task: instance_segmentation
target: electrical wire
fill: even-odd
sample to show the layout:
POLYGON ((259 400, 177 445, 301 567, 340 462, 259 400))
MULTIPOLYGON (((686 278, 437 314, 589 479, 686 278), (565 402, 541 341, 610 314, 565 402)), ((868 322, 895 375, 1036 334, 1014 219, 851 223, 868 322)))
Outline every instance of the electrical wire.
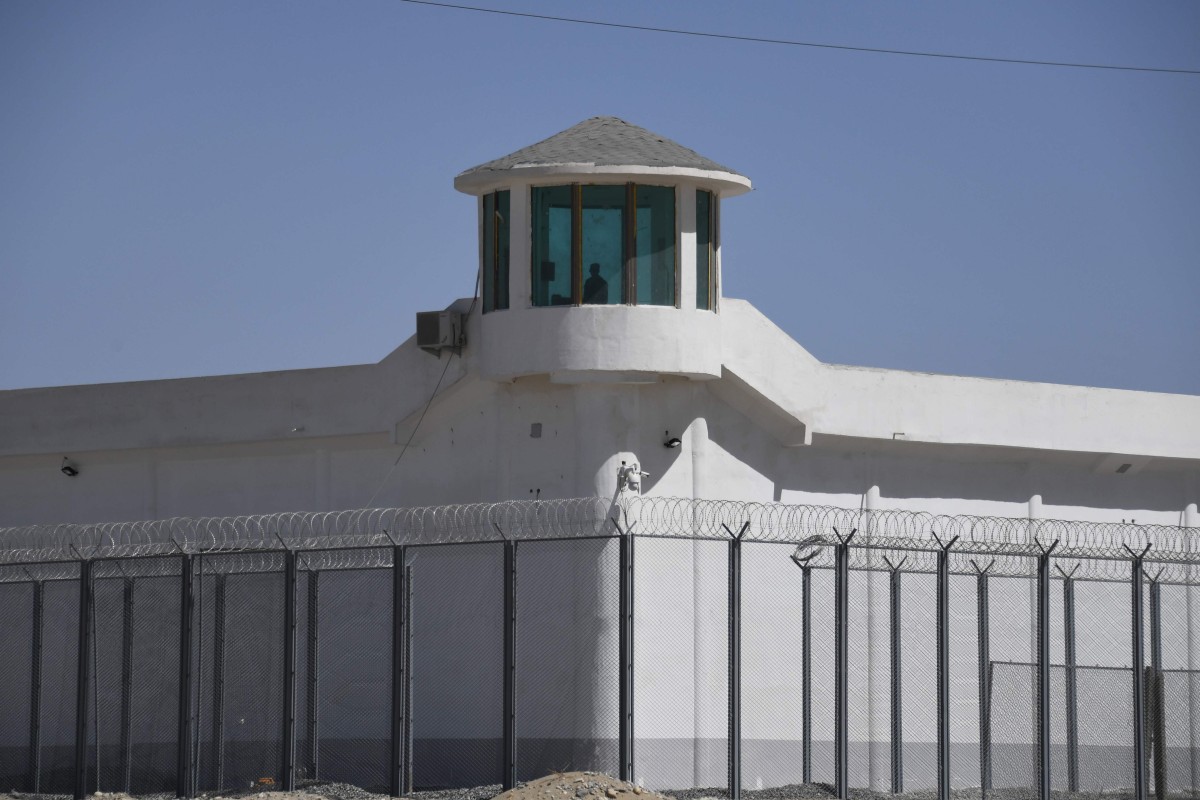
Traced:
POLYGON ((371 508, 376 497, 404 456, 412 442, 425 416, 432 404, 454 358, 454 354, 451 354, 431 394, 401 451, 363 508, 371 508))
MULTIPOLYGON (((455 356, 453 351, 447 359, 446 364, 431 394, 401 451, 377 487, 364 507, 371 508, 375 499, 394 471, 409 448, 425 416, 436 397, 442 383, 455 356)), ((464 317, 464 326, 470 318, 479 299, 482 277, 482 264, 477 272, 472 302, 464 317)))
POLYGON ((428 0, 397 0, 405 3, 451 9, 549 21, 640 31, 754 43, 837 50, 863 53, 1038 66, 1084 69, 1200 75, 1200 69, 1171 68, 1024 59, 880 48, 749 36, 610 22, 590 19, 557 16, 488 8, 428 0))

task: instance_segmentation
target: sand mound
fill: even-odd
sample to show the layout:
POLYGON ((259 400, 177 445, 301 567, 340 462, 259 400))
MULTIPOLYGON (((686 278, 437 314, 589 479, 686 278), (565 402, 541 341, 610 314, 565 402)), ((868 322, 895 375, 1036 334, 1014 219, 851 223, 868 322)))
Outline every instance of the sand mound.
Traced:
POLYGON ((569 772, 553 774, 524 784, 497 796, 494 800, 667 800, 666 796, 596 772, 569 772))

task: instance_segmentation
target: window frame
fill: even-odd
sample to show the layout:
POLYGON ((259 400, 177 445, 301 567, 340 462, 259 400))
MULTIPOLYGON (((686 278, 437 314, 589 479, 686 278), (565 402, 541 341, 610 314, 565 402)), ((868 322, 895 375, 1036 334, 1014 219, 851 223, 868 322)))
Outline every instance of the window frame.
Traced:
POLYGON ((699 230, 699 199, 701 194, 708 195, 707 220, 708 231, 707 241, 704 246, 704 253, 707 258, 707 305, 701 306, 699 300, 699 281, 697 280, 697 295, 696 310, 717 311, 718 285, 718 274, 717 257, 719 250, 719 194, 711 190, 697 188, 695 192, 696 198, 696 262, 697 274, 701 256, 701 247, 698 236, 699 230))
POLYGON ((482 314, 511 308, 509 284, 511 277, 511 207, 512 197, 510 189, 498 189, 480 196, 479 250, 481 280, 479 289, 482 295, 482 314), (503 227, 507 227, 507 236, 501 236, 501 226, 495 223, 501 194, 508 196, 508 214, 503 217, 503 227), (506 245, 503 255, 503 270, 501 255, 501 241, 506 245), (490 221, 491 241, 487 241, 490 221), (490 265, 488 258, 490 252, 490 265))
POLYGON ((710 287, 710 310, 715 312, 719 311, 720 285, 721 278, 720 261, 720 244, 721 230, 720 211, 721 205, 719 192, 713 191, 711 211, 712 215, 711 247, 712 255, 710 287))

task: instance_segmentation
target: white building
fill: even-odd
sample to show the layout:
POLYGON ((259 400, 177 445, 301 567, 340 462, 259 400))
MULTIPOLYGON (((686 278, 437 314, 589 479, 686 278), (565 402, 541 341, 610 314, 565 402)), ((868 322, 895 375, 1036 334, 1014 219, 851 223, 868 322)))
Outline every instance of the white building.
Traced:
MULTIPOLYGON (((749 179, 669 140, 613 117, 597 117, 456 177, 455 188, 477 199, 481 296, 451 303, 440 343, 425 350, 411 337, 378 364, 258 374, 0 392, 0 526, 443 504, 513 499, 614 496, 621 462, 643 468, 642 494, 983 515, 1200 526, 1200 397, 963 377, 823 364, 745 301, 723 296, 720 242, 720 206, 751 188, 749 179)), ((667 667, 638 679, 688 696, 689 748, 710 714, 706 677, 689 665, 686 681, 667 667)), ((685 598, 692 619, 704 618, 709 600, 697 588, 710 566, 697 552, 689 581, 644 596, 649 609, 685 598)), ((587 738, 604 693, 588 687, 567 733, 551 726, 544 735, 587 738)), ((687 646, 699 649, 705 634, 699 621, 687 646)), ((665 689, 648 692, 643 708, 669 696, 665 689)), ((670 739, 674 733, 642 729, 638 737, 670 739)), ((696 750, 695 781, 716 780, 703 774, 696 750)), ((573 587, 584 599, 604 587, 573 587)), ((428 342, 440 337, 435 318, 428 342)))

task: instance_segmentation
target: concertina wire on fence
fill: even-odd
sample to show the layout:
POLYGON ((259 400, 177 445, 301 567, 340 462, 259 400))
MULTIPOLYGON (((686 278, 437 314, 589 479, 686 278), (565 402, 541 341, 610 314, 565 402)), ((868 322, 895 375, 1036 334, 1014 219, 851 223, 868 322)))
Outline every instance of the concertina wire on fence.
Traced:
MULTIPOLYGON (((287 512, 248 516, 191 518, 88 524, 69 523, 0 528, 0 582, 28 580, 36 566, 38 579, 53 579, 56 568, 83 560, 150 557, 178 554, 257 553, 286 551, 340 551, 346 567, 360 566, 347 551, 370 548, 511 540, 530 541, 618 536, 627 533, 640 537, 727 540, 745 528, 741 540, 813 546, 811 566, 832 566, 835 537, 855 531, 851 569, 886 569, 881 557, 890 553, 906 559, 906 572, 935 572, 939 550, 952 541, 950 571, 955 574, 1030 575, 1031 561, 1053 544, 1056 563, 1069 565, 1076 577, 1097 580, 1126 580, 1129 560, 1144 553, 1144 562, 1161 584, 1193 582, 1189 566, 1200 561, 1200 529, 1175 526, 962 515, 937 515, 919 511, 850 509, 830 506, 623 495, 612 501, 597 497, 553 500, 526 500, 424 507, 312 512, 287 512)), ((247 571, 253 571, 253 561, 242 561, 247 571)))

